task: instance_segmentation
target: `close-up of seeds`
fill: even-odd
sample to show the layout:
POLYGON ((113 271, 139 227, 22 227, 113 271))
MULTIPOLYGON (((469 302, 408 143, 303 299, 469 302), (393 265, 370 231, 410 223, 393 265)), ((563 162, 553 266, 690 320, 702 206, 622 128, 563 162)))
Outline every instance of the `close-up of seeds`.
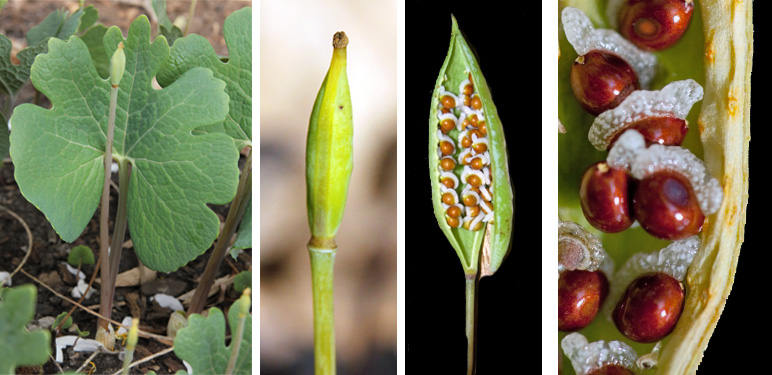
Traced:
POLYGON ((715 0, 618 0, 581 2, 561 0, 559 6, 558 117, 563 130, 558 136, 558 272, 558 311, 559 373, 568 375, 631 374, 702 374, 700 364, 732 286, 744 232, 747 198, 750 90, 752 55, 752 14, 750 1, 733 2, 731 6, 715 0))

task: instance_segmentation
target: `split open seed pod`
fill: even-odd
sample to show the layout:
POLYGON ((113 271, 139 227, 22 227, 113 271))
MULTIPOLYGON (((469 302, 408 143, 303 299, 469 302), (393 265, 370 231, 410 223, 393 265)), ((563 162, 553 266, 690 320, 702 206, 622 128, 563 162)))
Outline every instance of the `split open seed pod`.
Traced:
MULTIPOLYGON (((701 244, 683 282, 686 290, 683 312, 672 333, 661 340, 658 355, 645 357, 648 368, 634 368, 637 374, 690 374, 696 371, 730 293, 741 245, 743 241, 748 193, 748 151, 750 136, 750 79, 753 49, 752 1, 695 0, 691 22, 681 40, 670 48, 654 53, 657 58, 657 73, 651 83, 651 89, 660 89, 670 82, 692 78, 704 88, 704 98, 693 106, 686 119, 690 128, 682 145, 703 161, 710 175, 718 180, 723 192, 723 199, 716 213, 708 214, 699 236, 701 244)), ((573 96, 570 81, 571 66, 578 55, 566 38, 563 25, 559 20, 559 120, 567 132, 558 135, 559 143, 559 214, 561 219, 574 221, 591 229, 580 208, 579 186, 582 174, 590 164, 606 159, 607 152, 594 149, 586 136, 595 117, 583 111, 573 96)), ((638 226, 619 233, 609 234, 590 229, 601 238, 604 246, 619 268, 634 254, 663 248, 670 242, 656 239, 638 226)), ((630 345, 641 357, 651 353, 657 343, 635 343, 620 334, 613 321, 599 314, 589 326, 579 331, 589 342, 618 340, 630 345)), ((566 0, 559 2, 560 11, 569 6, 581 9, 597 28, 610 28, 605 7, 607 1, 578 1, 566 0)), ((563 374, 574 374, 574 370, 565 356, 561 355, 563 374)), ((562 340, 569 333, 561 332, 558 339, 562 340)), ((617 304, 607 300, 605 304, 617 304)))
POLYGON ((487 84, 472 50, 459 30, 457 22, 453 16, 450 46, 433 91, 429 121, 429 166, 434 212, 440 227, 457 254, 466 275, 472 279, 478 272, 482 276, 492 275, 500 266, 509 250, 512 234, 514 193, 509 175, 508 158, 503 128, 487 84))

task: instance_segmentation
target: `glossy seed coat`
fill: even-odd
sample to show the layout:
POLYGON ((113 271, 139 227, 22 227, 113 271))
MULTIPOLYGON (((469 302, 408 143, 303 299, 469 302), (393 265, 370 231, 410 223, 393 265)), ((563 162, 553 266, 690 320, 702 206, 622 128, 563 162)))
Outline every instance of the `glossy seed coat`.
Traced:
POLYGON ((659 272, 642 275, 630 284, 622 298, 618 303, 613 315, 614 322, 621 333, 633 341, 644 343, 654 342, 660 340, 672 332, 681 315, 685 295, 685 291, 681 282, 666 274, 659 272))

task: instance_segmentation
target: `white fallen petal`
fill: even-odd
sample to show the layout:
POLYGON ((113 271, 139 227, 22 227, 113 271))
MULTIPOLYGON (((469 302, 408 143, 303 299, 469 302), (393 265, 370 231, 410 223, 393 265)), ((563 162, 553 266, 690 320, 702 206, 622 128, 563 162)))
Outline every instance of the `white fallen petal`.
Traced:
POLYGON ((85 279, 86 276, 85 275, 81 270, 78 274, 78 271, 76 267, 74 267, 70 266, 69 263, 63 262, 66 266, 69 272, 74 275, 78 276, 79 279, 85 279))
POLYGON ((0 286, 4 285, 11 286, 11 282, 10 273, 2 271, 0 271, 0 286))
POLYGON ((72 289, 72 290, 71 294, 73 298, 80 298, 88 289, 88 293, 86 295, 86 299, 90 298, 96 290, 92 288, 90 290, 87 283, 82 279, 78 279, 78 285, 72 289))
POLYGON ((155 300, 161 307, 169 308, 175 311, 184 310, 181 302, 176 298, 172 296, 165 294, 160 293, 153 296, 155 300))
POLYGON ((77 336, 72 335, 68 336, 61 336, 55 339, 56 350, 56 354, 55 358, 57 362, 62 363, 63 361, 63 355, 62 351, 68 346, 75 344, 73 350, 80 352, 93 352, 99 350, 106 350, 104 346, 96 340, 80 338, 77 336))
MULTIPOLYGON (((132 317, 130 316, 126 316, 121 322, 122 325, 131 326, 132 322, 132 317)), ((128 330, 122 326, 119 326, 118 331, 117 329, 116 335, 122 335, 127 334, 128 330)))

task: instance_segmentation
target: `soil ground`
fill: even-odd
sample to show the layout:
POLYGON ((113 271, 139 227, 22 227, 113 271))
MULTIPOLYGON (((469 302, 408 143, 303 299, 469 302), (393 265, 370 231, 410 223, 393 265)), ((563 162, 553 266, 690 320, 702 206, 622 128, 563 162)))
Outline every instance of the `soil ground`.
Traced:
MULTIPOLYGON (((99 242, 98 210, 81 236, 74 243, 66 243, 61 240, 42 213, 22 196, 14 179, 12 162, 7 158, 0 168, 0 206, 19 215, 32 232, 33 240, 32 252, 22 269, 64 296, 69 296, 76 281, 64 266, 69 249, 79 244, 88 245, 98 256, 99 242)), ((154 293, 165 292, 177 296, 194 289, 209 257, 210 249, 207 253, 171 274, 158 274, 155 281, 136 286, 117 289, 112 319, 119 321, 138 312, 141 323, 140 329, 165 336, 170 310, 159 306, 149 299, 154 293)), ((23 36, 33 26, 41 21, 52 11, 63 7, 72 11, 78 8, 77 1, 29 1, 11 0, 0 12, 0 33, 12 40, 16 51, 27 46, 23 36)), ((226 17, 234 11, 251 5, 251 1, 199 1, 190 31, 205 36, 221 56, 228 53, 222 34, 222 26, 226 17)), ((28 240, 24 226, 5 210, 0 208, 0 269, 9 272, 16 268, 25 256, 28 240)), ((133 20, 140 14, 148 14, 156 31, 154 19, 144 5, 147 1, 86 1, 86 5, 94 5, 99 12, 100 22, 106 25, 117 25, 125 32, 133 20)), ((89 360, 91 353, 78 353, 69 348, 64 353, 64 362, 58 365, 65 371, 76 371, 85 364, 81 372, 86 373, 95 368, 95 374, 113 374, 121 369, 122 361, 114 354, 99 354, 89 360)), ((39 290, 34 323, 44 324, 46 317, 55 317, 63 311, 68 311, 73 306, 21 272, 13 277, 13 285, 32 284, 39 290)), ((159 374, 169 374, 185 368, 180 360, 170 353, 151 360, 132 369, 130 373, 143 374, 151 370, 159 374)), ((251 269, 251 250, 241 253, 236 261, 228 257, 219 270, 217 278, 251 269)), ((134 357, 136 361, 168 348, 167 344, 151 339, 140 338, 134 357)), ((89 339, 94 337, 97 319, 78 308, 72 316, 75 324, 83 331, 90 331, 89 339)), ((238 296, 230 287, 210 298, 207 307, 215 306, 225 311, 238 296)), ((130 242, 126 242, 122 256, 120 273, 138 267, 138 261, 130 242)), ((51 360, 43 366, 17 369, 18 373, 53 374, 62 372, 51 360)), ((190 2, 168 0, 168 12, 172 20, 188 11, 190 2)), ((99 301, 99 286, 95 283, 96 292, 82 304, 97 312, 99 301)), ((31 102, 34 91, 28 82, 16 104, 31 102)), ((224 220, 229 206, 209 206, 224 220)), ((111 214, 116 211, 117 193, 113 188, 111 199, 111 214)), ((93 266, 84 266, 87 282, 95 270, 93 266)), ((43 99, 40 104, 44 106, 51 105, 43 99)))

